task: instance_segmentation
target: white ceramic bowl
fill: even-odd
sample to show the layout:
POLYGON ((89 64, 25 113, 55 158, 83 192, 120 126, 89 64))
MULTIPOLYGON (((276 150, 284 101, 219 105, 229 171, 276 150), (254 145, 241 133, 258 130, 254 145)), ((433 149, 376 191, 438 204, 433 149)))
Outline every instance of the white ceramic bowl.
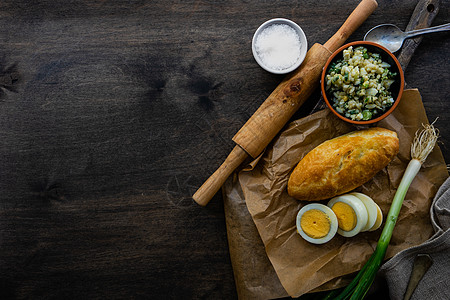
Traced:
POLYGON ((286 74, 294 70, 300 66, 304 59, 306 55, 307 51, 307 40, 305 34, 299 25, 292 21, 288 19, 280 18, 274 18, 276 19, 271 19, 263 23, 256 31, 253 36, 252 43, 252 49, 253 55, 258 64, 264 69, 269 72, 276 74, 286 74), (300 42, 300 53, 295 63, 289 67, 284 69, 274 69, 264 64, 263 60, 260 57, 256 49, 256 40, 259 35, 268 27, 275 24, 284 24, 289 26, 295 30, 299 38, 300 42))

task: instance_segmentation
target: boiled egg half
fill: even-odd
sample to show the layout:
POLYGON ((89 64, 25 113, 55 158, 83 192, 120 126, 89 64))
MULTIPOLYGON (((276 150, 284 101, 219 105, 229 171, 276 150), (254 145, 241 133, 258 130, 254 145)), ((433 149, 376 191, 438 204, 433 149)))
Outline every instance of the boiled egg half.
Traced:
POLYGON ((366 209, 364 205, 361 200, 354 196, 347 194, 332 198, 328 203, 328 206, 332 209, 336 216, 338 220, 338 233, 343 236, 348 237, 354 236, 360 232, 366 226, 368 218, 368 214, 366 209))
POLYGON ((332 209, 322 204, 314 203, 312 204, 308 204, 301 208, 297 215, 296 222, 297 232, 307 241, 316 244, 322 244, 327 242, 334 237, 338 229, 338 219, 332 209))
POLYGON ((338 220, 338 228, 337 232, 341 235, 346 237, 350 237, 354 236, 360 232, 367 231, 372 231, 378 229, 382 222, 382 212, 378 205, 368 196, 364 194, 353 192, 355 193, 346 194, 333 198, 328 202, 328 206, 333 210, 338 220))

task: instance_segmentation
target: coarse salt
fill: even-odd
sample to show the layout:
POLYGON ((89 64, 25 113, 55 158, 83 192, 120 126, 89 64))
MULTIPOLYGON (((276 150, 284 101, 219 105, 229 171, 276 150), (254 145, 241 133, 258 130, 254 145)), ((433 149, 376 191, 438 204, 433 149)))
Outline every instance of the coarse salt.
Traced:
POLYGON ((291 26, 284 24, 273 24, 264 29, 256 38, 255 45, 255 49, 263 64, 268 68, 280 71, 287 69, 295 64, 299 58, 301 53, 301 47, 300 38, 296 31, 291 26))

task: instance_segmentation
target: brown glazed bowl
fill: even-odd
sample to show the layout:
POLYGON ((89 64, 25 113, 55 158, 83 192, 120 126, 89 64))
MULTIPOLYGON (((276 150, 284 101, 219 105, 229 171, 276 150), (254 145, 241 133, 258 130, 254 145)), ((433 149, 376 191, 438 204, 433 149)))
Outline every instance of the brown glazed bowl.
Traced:
POLYGON ((333 53, 327 61, 323 69, 321 77, 321 89, 322 95, 327 105, 336 116, 347 122, 360 125, 376 123, 389 115, 398 105, 403 93, 404 87, 404 74, 400 64, 396 57, 388 50, 380 45, 372 42, 364 41, 357 41, 355 42, 349 43, 341 47, 333 53), (385 111, 372 117, 370 120, 352 120, 339 113, 333 106, 333 96, 326 91, 326 82, 325 77, 330 68, 331 65, 338 60, 343 58, 343 51, 351 46, 355 47, 362 46, 367 48, 369 52, 381 54, 381 60, 391 65, 390 70, 392 72, 396 72, 397 74, 394 78, 394 83, 390 86, 389 90, 392 94, 394 101, 393 105, 385 111))

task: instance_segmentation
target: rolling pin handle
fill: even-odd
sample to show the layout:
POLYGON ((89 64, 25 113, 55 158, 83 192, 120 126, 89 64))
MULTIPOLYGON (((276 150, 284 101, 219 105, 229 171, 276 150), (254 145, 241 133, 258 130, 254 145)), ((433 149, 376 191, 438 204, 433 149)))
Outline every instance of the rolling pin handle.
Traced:
MULTIPOLYGON (((270 114, 275 105, 279 100, 277 92, 274 92, 241 129, 233 139, 237 144, 223 163, 205 182, 196 192, 193 196, 194 201, 203 207, 207 204, 221 187, 233 172, 250 154, 254 157, 261 152, 260 145, 249 147, 248 142, 254 142, 255 134, 251 134, 250 140, 247 134, 249 129, 259 125, 265 118, 267 112, 270 114), (254 150, 250 152, 250 147, 254 150), (248 153, 242 148, 247 149, 248 153)), ((304 72, 303 76, 307 76, 314 82, 318 82, 321 70, 326 61, 322 55, 321 68, 317 64, 306 65, 308 57, 317 55, 321 53, 328 56, 342 45, 345 41, 370 15, 378 6, 376 0, 362 0, 340 28, 337 33, 330 38, 323 46, 322 49, 318 46, 310 48, 318 49, 312 52, 309 50, 304 62, 305 66, 299 68, 300 72, 304 72)), ((289 119, 296 110, 287 110, 284 114, 278 118, 279 124, 275 123, 276 128, 269 131, 274 134, 267 135, 265 131, 261 136, 270 137, 267 141, 263 139, 262 148, 266 147, 269 142, 289 119)), ((302 103, 297 101, 303 101, 310 95, 308 90, 303 89, 301 97, 298 94, 296 100, 299 107, 302 103)), ((284 86, 279 85, 278 89, 283 90, 284 86)), ((257 132, 261 131, 258 126, 257 132)), ((283 103, 282 108, 286 107, 283 103)), ((311 89, 314 86, 310 84, 311 89)))
POLYGON ((221 187, 236 168, 240 166, 248 156, 247 152, 238 145, 236 145, 222 164, 203 184, 196 192, 193 196, 194 201, 202 206, 206 206, 208 203, 221 187))
POLYGON ((378 6, 377 0, 362 0, 349 16, 344 23, 338 30, 323 46, 332 52, 336 51, 361 24, 369 17, 378 6))

